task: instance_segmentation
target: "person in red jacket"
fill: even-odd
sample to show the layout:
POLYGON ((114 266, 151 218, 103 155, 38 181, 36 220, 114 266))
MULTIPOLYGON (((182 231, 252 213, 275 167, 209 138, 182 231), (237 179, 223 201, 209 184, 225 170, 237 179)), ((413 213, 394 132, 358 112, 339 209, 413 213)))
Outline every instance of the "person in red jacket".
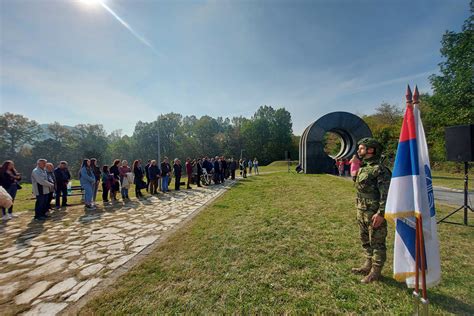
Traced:
POLYGON ((186 161, 185 165, 186 169, 187 177, 187 189, 192 189, 190 185, 192 181, 193 171, 193 167, 190 158, 187 158, 186 161))

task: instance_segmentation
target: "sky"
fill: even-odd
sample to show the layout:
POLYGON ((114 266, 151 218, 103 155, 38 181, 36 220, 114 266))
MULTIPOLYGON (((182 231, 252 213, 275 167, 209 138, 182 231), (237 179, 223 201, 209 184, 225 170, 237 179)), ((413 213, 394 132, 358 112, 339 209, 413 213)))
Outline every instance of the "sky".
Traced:
POLYGON ((402 1, 394 0, 348 0, 196 1, 110 0, 89 4, 84 0, 0 0, 0 113, 11 112, 21 114, 42 124, 55 121, 72 126, 82 123, 102 124, 108 133, 121 128, 124 134, 131 135, 137 121, 151 122, 161 114, 173 112, 185 115, 224 117, 242 116, 251 117, 260 106, 284 107, 291 113, 294 133, 300 135, 305 127, 323 115, 335 111, 346 111, 359 115, 372 113, 383 101, 403 107, 406 85, 418 85, 421 93, 431 92, 428 76, 439 71, 441 39, 445 30, 460 31, 464 21, 469 15, 469 0, 453 0, 402 1))

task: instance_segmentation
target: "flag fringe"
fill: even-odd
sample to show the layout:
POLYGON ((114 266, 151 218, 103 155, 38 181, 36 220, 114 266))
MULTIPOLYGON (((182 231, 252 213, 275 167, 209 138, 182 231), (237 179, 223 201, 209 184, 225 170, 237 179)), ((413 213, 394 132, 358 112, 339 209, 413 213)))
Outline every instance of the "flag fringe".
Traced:
POLYGON ((399 282, 403 282, 406 281, 407 278, 415 276, 415 272, 414 271, 412 272, 403 272, 394 274, 394 279, 399 282))
POLYGON ((384 217, 386 220, 389 220, 394 223, 397 218, 402 218, 413 217, 417 214, 419 214, 419 212, 415 211, 404 211, 402 212, 398 212, 393 214, 391 213, 386 213, 385 212, 384 217))

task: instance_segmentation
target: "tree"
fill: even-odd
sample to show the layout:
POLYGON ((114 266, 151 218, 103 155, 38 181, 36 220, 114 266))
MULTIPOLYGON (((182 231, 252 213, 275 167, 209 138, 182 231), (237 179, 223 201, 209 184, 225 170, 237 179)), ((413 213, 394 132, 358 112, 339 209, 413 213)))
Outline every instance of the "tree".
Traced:
POLYGON ((21 115, 8 112, 0 116, 0 148, 2 147, 6 148, 5 158, 14 159, 18 150, 24 145, 28 144, 32 145, 37 138, 42 134, 42 130, 36 121, 27 118, 21 115))
POLYGON ((63 147, 61 142, 51 138, 42 141, 36 142, 32 150, 32 157, 42 158, 46 159, 56 165, 60 161, 65 159, 63 155, 66 152, 63 147))
POLYGON ((72 152, 74 156, 70 156, 70 160, 74 162, 74 161, 79 163, 82 159, 87 158, 95 158, 101 161, 105 156, 108 144, 107 135, 102 125, 100 124, 79 124, 74 127, 73 135, 74 143, 72 144, 73 148, 72 152))
POLYGON ((60 143, 67 142, 71 136, 72 133, 69 129, 62 125, 58 122, 53 122, 52 124, 48 124, 47 129, 52 139, 60 143))
POLYGON ((470 124, 474 123, 474 78, 473 74, 474 60, 474 2, 471 1, 470 6, 471 15, 463 24, 462 31, 458 33, 452 31, 448 31, 443 35, 442 42, 441 54, 445 60, 439 64, 440 68, 440 75, 432 75, 430 78, 433 90, 433 96, 425 95, 421 96, 421 103, 427 111, 424 115, 424 122, 427 132, 428 144, 432 144, 430 154, 433 161, 445 161, 444 129, 448 126, 470 124))
POLYGON ((374 115, 367 115, 363 117, 364 120, 368 125, 371 130, 374 137, 384 145, 384 154, 390 158, 394 157, 397 149, 400 130, 403 119, 403 111, 398 107, 385 102, 384 102, 376 108, 374 115))

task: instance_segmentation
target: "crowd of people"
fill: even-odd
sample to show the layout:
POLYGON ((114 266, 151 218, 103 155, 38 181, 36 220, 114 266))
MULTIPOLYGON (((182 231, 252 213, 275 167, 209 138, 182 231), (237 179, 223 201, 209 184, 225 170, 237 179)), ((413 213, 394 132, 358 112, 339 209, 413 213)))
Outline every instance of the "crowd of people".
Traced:
MULTIPOLYGON (((228 178, 235 180, 237 169, 244 178, 249 174, 259 174, 258 159, 241 159, 237 161, 233 158, 227 159, 221 155, 211 158, 207 157, 193 159, 187 158, 183 167, 181 161, 177 158, 171 161, 166 157, 160 162, 150 159, 143 167, 142 160, 136 159, 130 166, 127 160, 114 160, 111 166, 107 165, 99 166, 97 159, 93 158, 83 160, 77 176, 80 182, 80 186, 86 210, 95 210, 98 190, 101 185, 103 203, 112 203, 118 201, 120 197, 125 202, 130 201, 129 190, 134 185, 135 196, 139 199, 144 197, 142 190, 146 190, 150 195, 157 195, 159 190, 163 193, 169 192, 169 187, 174 177, 174 190, 179 191, 182 185, 186 185, 186 189, 192 189, 191 185, 199 186, 224 183, 228 178), (182 181, 183 174, 187 176, 187 181, 182 181)), ((54 198, 56 209, 69 206, 67 202, 72 188, 72 177, 66 161, 61 161, 56 167, 45 159, 38 159, 37 164, 31 174, 32 191, 36 198, 34 219, 41 221, 49 217, 48 212, 54 207, 50 204, 54 198)), ((20 182, 22 178, 15 168, 13 160, 6 160, 0 168, 0 185, 14 202, 17 190, 21 188, 20 182)), ((12 205, 8 208, 2 208, 3 221, 14 218, 12 205)))
POLYGON ((361 164, 361 159, 356 155, 358 154, 354 154, 352 158, 350 160, 348 159, 335 159, 335 174, 339 175, 340 176, 349 176, 349 175, 353 178, 354 182, 357 175, 357 173, 360 168, 361 164))

